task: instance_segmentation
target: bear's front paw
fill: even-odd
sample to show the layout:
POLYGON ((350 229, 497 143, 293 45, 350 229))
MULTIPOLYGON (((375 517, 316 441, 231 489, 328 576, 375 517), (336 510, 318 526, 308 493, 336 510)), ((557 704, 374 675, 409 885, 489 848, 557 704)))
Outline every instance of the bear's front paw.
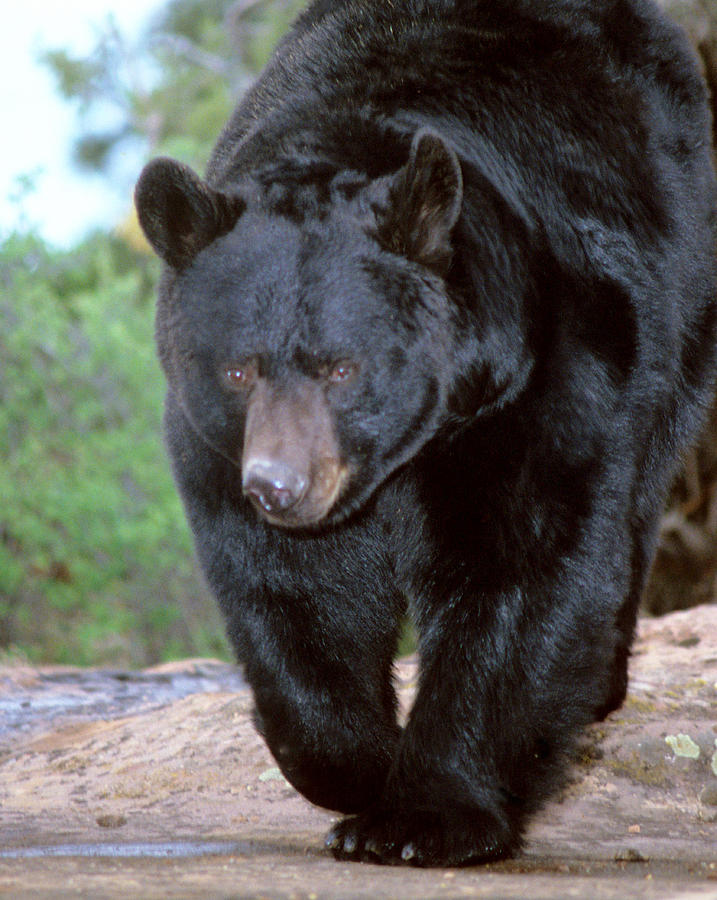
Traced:
POLYGON ((333 827, 326 838, 326 846, 337 859, 363 861, 396 865, 406 864, 423 867, 441 867, 462 866, 495 860, 512 855, 520 847, 520 840, 509 827, 492 814, 481 810, 455 811, 410 810, 398 811, 376 809, 357 816, 345 818, 333 827))

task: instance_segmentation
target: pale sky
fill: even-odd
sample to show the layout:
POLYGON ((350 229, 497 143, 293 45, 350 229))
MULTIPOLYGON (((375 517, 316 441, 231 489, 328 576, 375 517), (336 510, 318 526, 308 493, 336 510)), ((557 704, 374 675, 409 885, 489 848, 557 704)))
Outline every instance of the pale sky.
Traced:
POLYGON ((4 26, 0 33, 0 113, 2 124, 0 139, 0 240, 22 221, 35 226, 46 239, 59 246, 69 246, 93 226, 111 226, 126 215, 131 203, 130 187, 121 196, 100 178, 77 172, 71 165, 72 136, 77 122, 74 108, 57 94, 52 73, 36 61, 42 50, 65 48, 87 53, 94 44, 93 36, 109 14, 113 14, 121 30, 130 36, 138 34, 143 26, 162 4, 164 0, 65 0, 59 3, 48 0, 21 0, 8 9, 4 26), (35 175, 35 190, 24 201, 21 208, 11 198, 17 194, 18 177, 35 175))

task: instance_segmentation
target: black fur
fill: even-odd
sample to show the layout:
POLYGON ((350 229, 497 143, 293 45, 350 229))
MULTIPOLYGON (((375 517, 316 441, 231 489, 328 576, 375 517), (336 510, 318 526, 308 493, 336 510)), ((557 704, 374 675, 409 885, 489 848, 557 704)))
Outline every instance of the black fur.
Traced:
POLYGON ((138 183, 137 205, 148 238, 167 264, 159 296, 156 338, 168 381, 166 424, 169 451, 204 570, 224 610, 231 639, 255 694, 258 726, 286 777, 313 802, 350 814, 327 839, 337 857, 423 865, 464 864, 506 856, 519 848, 526 817, 548 798, 578 729, 622 704, 639 597, 653 556, 657 523, 678 455, 694 434, 711 392, 715 360, 714 190, 705 91, 686 39, 648 0, 334 0, 318 0, 302 15, 220 137, 204 181, 168 159, 152 162, 138 183), (398 728, 391 673, 401 620, 409 608, 418 627, 421 670, 417 699, 405 729, 398 728))

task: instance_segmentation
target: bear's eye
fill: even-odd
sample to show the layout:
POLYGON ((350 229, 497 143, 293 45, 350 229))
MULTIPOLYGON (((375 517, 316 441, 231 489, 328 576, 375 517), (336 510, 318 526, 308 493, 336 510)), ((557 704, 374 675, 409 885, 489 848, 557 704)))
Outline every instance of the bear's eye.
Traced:
POLYGON ((328 382, 334 384, 345 383, 354 378, 358 371, 358 366, 354 363, 350 361, 340 361, 326 368, 325 377, 328 382))
POLYGON ((253 383, 257 376, 258 372, 256 364, 251 361, 246 363, 227 366, 224 371, 224 377, 226 382, 231 389, 238 390, 243 390, 249 387, 253 383))

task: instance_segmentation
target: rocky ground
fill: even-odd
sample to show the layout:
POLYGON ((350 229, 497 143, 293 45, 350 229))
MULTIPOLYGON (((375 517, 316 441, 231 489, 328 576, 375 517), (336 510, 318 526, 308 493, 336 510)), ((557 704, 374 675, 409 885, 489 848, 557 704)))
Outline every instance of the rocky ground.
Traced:
MULTIPOLYGON (((235 669, 214 661, 191 661, 137 673, 68 669, 0 668, 0 897, 62 897, 433 898, 453 897, 548 898, 717 898, 717 605, 643 621, 633 663, 630 696, 623 709, 589 731, 563 794, 532 824, 525 852, 516 860, 472 869, 424 871, 335 862, 323 849, 323 836, 333 817, 308 805, 285 782, 250 724, 250 695, 235 669)), ((402 702, 409 706, 416 666, 410 660, 399 666, 402 702)))

